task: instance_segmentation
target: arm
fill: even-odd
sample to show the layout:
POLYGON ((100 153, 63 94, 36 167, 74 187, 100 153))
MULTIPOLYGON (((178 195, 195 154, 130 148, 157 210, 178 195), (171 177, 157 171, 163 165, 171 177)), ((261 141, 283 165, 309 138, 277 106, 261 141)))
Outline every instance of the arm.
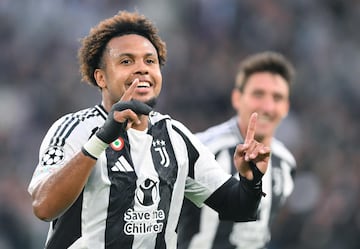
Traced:
POLYGON ((63 167, 38 184, 32 193, 33 205, 34 214, 40 219, 48 221, 54 219, 65 211, 69 207, 73 204, 80 194, 87 181, 88 178, 97 160, 84 155, 82 152, 79 152, 63 167))
POLYGON ((233 178, 230 179, 214 192, 205 202, 209 206, 216 210, 219 214, 220 219, 226 219, 236 221, 247 221, 256 219, 256 212, 262 195, 266 196, 262 191, 262 177, 267 168, 270 155, 270 148, 254 140, 256 124, 257 114, 253 113, 251 117, 244 143, 237 146, 234 156, 234 164, 239 173, 240 180, 239 182, 233 178))
POLYGON ((34 214, 40 219, 49 221, 57 217, 63 213, 76 201, 84 187, 96 163, 97 159, 108 146, 108 144, 118 138, 125 128, 128 123, 139 123, 139 118, 137 114, 147 114, 152 110, 149 106, 137 101, 118 101, 112 108, 105 123, 91 139, 83 146, 82 151, 78 152, 72 159, 61 168, 53 173, 48 177, 42 180, 35 188, 32 192, 34 214))
POLYGON ((220 220, 229 220, 239 222, 248 221, 252 221, 256 220, 257 216, 257 209, 263 194, 262 189, 261 178, 263 174, 258 170, 254 169, 254 174, 259 181, 254 185, 255 181, 250 181, 244 177, 240 175, 240 181, 232 177, 213 193, 204 203, 209 206, 218 212, 220 220))

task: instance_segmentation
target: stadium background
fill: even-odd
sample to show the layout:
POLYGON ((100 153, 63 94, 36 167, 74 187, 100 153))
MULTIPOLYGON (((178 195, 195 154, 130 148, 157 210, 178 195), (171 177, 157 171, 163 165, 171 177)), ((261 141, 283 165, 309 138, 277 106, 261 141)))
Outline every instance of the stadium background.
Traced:
POLYGON ((101 99, 96 89, 80 82, 76 54, 79 44, 78 39, 86 35, 90 27, 102 19, 114 15, 119 9, 138 10, 153 19, 168 47, 168 64, 163 68, 164 78, 164 87, 157 110, 168 113, 185 124, 195 132, 226 119, 233 114, 229 99, 237 62, 249 54, 270 49, 282 52, 294 62, 298 73, 292 97, 291 113, 277 133, 294 153, 299 165, 294 192, 273 229, 273 241, 271 249, 351 249, 360 248, 360 179, 359 129, 360 125, 360 84, 358 75, 360 71, 360 2, 355 0, 295 0, 184 0, 178 1, 156 0, 101 0, 0 0, 0 163, 0 249, 42 249, 48 227, 47 223, 37 220, 32 214, 30 202, 26 189, 37 161, 38 149, 42 138, 52 122, 63 114, 93 105, 101 99))

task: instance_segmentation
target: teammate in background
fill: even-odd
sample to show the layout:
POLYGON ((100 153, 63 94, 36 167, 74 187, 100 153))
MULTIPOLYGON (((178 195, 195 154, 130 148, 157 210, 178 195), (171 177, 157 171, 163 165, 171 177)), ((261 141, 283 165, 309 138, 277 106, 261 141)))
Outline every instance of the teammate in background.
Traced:
POLYGON ((296 165, 294 157, 283 144, 274 137, 275 131, 279 124, 286 116, 289 110, 289 95, 295 72, 290 62, 279 53, 267 51, 250 56, 243 61, 239 68, 231 98, 233 107, 236 111, 237 115, 231 119, 197 134, 198 138, 215 154, 216 159, 226 172, 236 175, 232 157, 237 145, 243 142, 246 135, 246 128, 251 120, 251 113, 258 112, 258 118, 255 139, 270 147, 272 152, 267 171, 263 178, 263 186, 266 197, 261 200, 258 212, 258 220, 253 222, 239 222, 219 221, 218 216, 215 212, 206 206, 200 209, 185 199, 180 219, 178 234, 178 249, 257 249, 266 247, 270 240, 270 225, 280 207, 293 190, 293 179, 296 165))
POLYGON ((90 249, 112 248, 133 249, 176 248, 177 240, 176 231, 184 195, 197 205, 205 203, 219 212, 221 218, 227 220, 247 221, 256 219, 256 211, 262 195, 262 176, 266 171, 271 150, 254 139, 257 115, 253 113, 246 135, 245 144, 239 145, 234 152, 234 163, 240 175, 240 181, 221 169, 211 152, 186 128, 179 122, 152 110, 161 90, 162 82, 161 66, 166 62, 166 49, 165 44, 158 35, 156 27, 143 15, 124 11, 99 23, 82 41, 78 56, 83 80, 101 89, 102 103, 90 108, 63 116, 52 125, 42 142, 39 154, 39 160, 28 189, 32 197, 34 214, 40 219, 51 222, 45 248, 50 249, 68 248, 73 249, 85 248, 90 249))

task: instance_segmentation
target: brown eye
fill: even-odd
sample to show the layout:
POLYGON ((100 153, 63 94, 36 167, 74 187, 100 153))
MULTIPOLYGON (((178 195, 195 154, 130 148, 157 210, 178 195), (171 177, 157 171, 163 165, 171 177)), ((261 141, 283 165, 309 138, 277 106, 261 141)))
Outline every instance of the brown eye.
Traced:
POLYGON ((131 61, 129 59, 125 59, 121 61, 121 64, 130 64, 131 61))
POLYGON ((279 102, 283 100, 285 98, 281 95, 278 94, 274 95, 274 100, 275 102, 279 102))
POLYGON ((158 64, 158 60, 156 56, 151 55, 145 58, 145 63, 149 65, 152 64, 158 64))
POLYGON ((257 98, 260 98, 264 95, 263 92, 259 91, 254 91, 252 95, 257 98))
POLYGON ((147 59, 146 62, 148 64, 153 64, 156 62, 152 59, 147 59))

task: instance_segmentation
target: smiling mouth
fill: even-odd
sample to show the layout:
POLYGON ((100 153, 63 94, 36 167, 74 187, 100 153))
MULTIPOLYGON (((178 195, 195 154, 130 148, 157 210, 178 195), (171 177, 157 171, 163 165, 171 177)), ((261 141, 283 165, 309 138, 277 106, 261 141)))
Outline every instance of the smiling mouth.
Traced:
POLYGON ((271 118, 269 116, 265 115, 258 115, 258 120, 260 121, 267 122, 271 122, 271 118))
POLYGON ((137 88, 148 88, 152 85, 148 82, 139 82, 137 86, 137 88))

